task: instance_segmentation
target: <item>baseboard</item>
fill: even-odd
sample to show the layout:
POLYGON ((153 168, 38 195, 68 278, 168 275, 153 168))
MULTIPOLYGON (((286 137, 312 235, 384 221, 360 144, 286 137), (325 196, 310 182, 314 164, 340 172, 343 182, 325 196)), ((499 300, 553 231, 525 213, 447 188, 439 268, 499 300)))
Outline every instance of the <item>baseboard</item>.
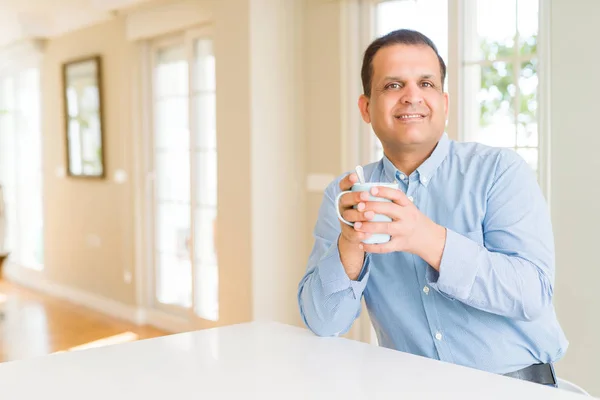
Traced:
POLYGON ((162 311, 127 305, 117 301, 49 281, 38 271, 28 270, 14 264, 8 263, 5 267, 4 278, 26 288, 88 308, 109 316, 139 325, 149 325, 170 333, 188 332, 198 329, 191 321, 183 317, 178 317, 162 311))
POLYGON ((132 306, 101 296, 63 285, 48 281, 40 272, 26 269, 15 264, 7 263, 4 269, 4 275, 5 279, 32 290, 57 298, 92 309, 106 315, 133 323, 137 325, 150 325, 159 329, 172 333, 186 332, 196 329, 191 322, 184 318, 171 315, 161 311, 132 306))
POLYGON ((28 271, 21 267, 8 263, 5 267, 4 275, 6 279, 27 288, 86 307, 115 318, 128 321, 137 325, 143 325, 147 323, 144 310, 101 296, 70 287, 51 282, 45 279, 39 272, 33 271, 28 271))

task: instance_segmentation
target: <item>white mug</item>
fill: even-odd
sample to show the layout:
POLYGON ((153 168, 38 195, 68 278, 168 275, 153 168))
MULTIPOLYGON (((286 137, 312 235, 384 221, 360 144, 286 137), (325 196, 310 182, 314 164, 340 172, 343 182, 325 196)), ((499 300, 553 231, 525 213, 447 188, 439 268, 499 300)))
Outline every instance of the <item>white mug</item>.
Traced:
MULTIPOLYGON (((340 197, 347 193, 354 192, 370 191, 374 187, 386 187, 394 189, 398 189, 398 185, 395 183, 379 182, 368 182, 366 183, 355 183, 349 191, 343 191, 337 195, 335 202, 337 215, 339 220, 348 225, 353 227, 354 223, 345 220, 341 214, 339 208, 340 197)), ((389 234, 373 233, 370 237, 364 240, 363 243, 368 244, 379 244, 388 242, 391 238, 389 234)), ((391 218, 381 214, 375 214, 374 218, 369 221, 371 222, 391 222, 391 218)), ((368 201, 385 202, 390 202, 390 200, 388 199, 377 197, 371 195, 368 201)))

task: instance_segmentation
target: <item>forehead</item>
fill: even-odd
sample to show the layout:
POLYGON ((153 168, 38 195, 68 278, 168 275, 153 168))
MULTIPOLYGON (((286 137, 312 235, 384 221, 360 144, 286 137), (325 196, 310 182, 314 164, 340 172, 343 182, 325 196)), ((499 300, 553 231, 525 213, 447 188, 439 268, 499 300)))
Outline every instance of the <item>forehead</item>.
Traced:
POLYGON ((439 79, 441 75, 439 61, 435 52, 429 46, 423 45, 413 45, 395 44, 383 48, 378 51, 373 59, 373 80, 381 79, 386 76, 401 76, 421 75, 425 74, 432 75, 439 79))

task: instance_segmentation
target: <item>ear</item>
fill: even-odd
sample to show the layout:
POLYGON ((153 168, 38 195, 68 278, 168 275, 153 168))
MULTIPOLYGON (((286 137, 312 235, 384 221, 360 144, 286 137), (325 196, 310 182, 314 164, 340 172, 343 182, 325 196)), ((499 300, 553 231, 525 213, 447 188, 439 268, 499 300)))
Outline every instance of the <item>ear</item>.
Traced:
POLYGON ((363 121, 368 124, 372 122, 371 121, 369 110, 369 105, 370 99, 364 94, 359 97, 358 105, 363 121))

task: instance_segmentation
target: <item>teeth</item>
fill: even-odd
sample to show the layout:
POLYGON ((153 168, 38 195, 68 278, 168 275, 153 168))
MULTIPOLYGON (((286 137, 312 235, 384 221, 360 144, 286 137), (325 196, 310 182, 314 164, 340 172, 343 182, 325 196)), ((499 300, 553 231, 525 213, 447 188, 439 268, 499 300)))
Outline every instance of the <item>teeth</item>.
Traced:
POLYGON ((412 115, 402 115, 397 118, 403 119, 420 118, 423 116, 419 114, 414 114, 412 115))

